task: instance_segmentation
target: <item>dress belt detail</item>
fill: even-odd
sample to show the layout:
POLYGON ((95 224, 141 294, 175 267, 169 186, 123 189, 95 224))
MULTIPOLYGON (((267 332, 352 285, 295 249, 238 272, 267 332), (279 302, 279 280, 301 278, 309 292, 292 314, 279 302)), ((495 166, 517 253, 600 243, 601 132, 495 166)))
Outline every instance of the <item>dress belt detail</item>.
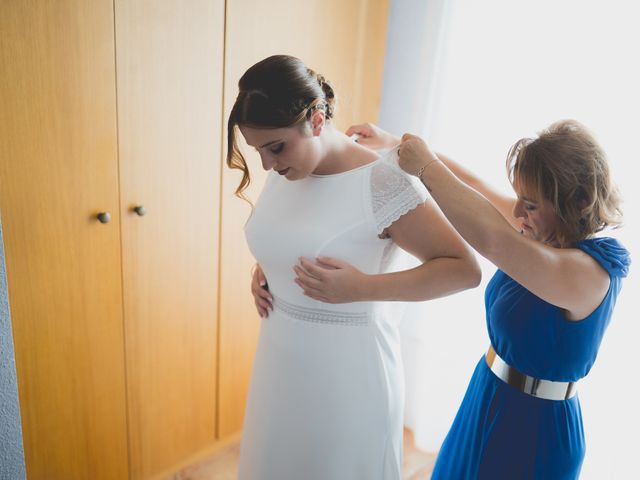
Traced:
POLYGON ((562 382, 539 379, 526 375, 515 368, 509 365, 500 357, 496 353, 492 346, 490 346, 485 358, 487 364, 491 371, 501 380, 522 392, 535 397, 550 400, 566 400, 574 396, 577 392, 577 382, 562 382))
POLYGON ((273 305, 275 309, 279 309, 287 315, 296 319, 314 323, 348 326, 365 326, 369 324, 370 314, 366 312, 339 312, 326 309, 304 307, 292 304, 274 295, 273 305))

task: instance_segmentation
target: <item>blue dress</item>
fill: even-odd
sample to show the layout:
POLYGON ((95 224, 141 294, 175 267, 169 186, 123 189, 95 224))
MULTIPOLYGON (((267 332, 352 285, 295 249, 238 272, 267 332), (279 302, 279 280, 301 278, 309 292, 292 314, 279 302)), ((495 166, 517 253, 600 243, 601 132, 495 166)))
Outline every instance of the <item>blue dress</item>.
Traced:
MULTIPOLYGON (((521 392, 497 378, 488 367, 483 355, 477 365, 459 410, 437 458, 432 479, 460 480, 465 479, 535 479, 554 480, 578 478, 585 452, 585 444, 580 405, 577 395, 562 401, 540 399, 521 392)), ((561 309, 546 302, 530 292, 499 269, 487 286, 485 293, 486 318, 491 344, 498 355, 508 363, 527 375, 554 381, 576 381, 587 375, 595 360, 603 335, 610 320, 623 278, 627 275, 630 262, 629 253, 616 239, 605 237, 581 241, 577 246, 596 260, 609 274, 611 280, 609 289, 602 303, 592 314, 580 321, 567 321, 561 309)))

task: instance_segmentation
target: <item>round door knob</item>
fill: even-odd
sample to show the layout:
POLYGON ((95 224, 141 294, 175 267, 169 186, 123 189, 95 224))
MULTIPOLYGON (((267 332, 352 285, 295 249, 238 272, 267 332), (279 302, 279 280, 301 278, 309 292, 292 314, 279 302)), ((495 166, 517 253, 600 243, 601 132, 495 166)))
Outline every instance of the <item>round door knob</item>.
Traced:
POLYGON ((104 224, 108 223, 111 219, 111 216, 109 212, 101 212, 97 214, 97 218, 100 222, 104 224))
POLYGON ((142 205, 139 205, 134 208, 135 213, 140 216, 144 216, 147 212, 146 208, 142 205))

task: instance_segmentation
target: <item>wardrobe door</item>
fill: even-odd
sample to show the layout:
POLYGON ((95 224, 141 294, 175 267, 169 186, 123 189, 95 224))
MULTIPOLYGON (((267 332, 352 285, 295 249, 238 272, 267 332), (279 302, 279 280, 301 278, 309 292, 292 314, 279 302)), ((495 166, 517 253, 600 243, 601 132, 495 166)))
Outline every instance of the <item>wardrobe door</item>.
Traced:
MULTIPOLYGON (((361 0, 346 2, 339 0, 273 0, 265 3, 248 0, 235 0, 227 3, 225 64, 224 117, 226 121, 238 91, 238 80, 248 67, 270 55, 283 53, 299 57, 311 68, 324 75, 334 85, 338 98, 336 125, 343 130, 354 122, 377 121, 386 35, 388 0, 361 0)), ((231 171, 225 167, 223 171, 221 241, 219 408, 219 436, 225 437, 241 429, 249 381, 260 322, 250 291, 251 270, 255 262, 247 248, 243 233, 243 226, 249 216, 251 206, 233 195, 241 177, 239 170, 231 171)), ((246 194, 255 201, 266 177, 257 154, 241 142, 241 147, 252 173, 252 183, 246 194)))
POLYGON ((212 445, 215 439, 219 206, 220 182, 224 0, 192 0, 186 4, 178 0, 131 1, 115 0, 116 42, 125 327, 128 401, 132 478, 148 478, 173 470, 212 445))
POLYGON ((3 77, 0 92, 0 204, 6 247, 6 257, 27 474, 29 479, 127 479, 128 472, 125 379, 120 248, 114 52, 113 4, 111 0, 63 0, 55 1, 2 1, 0 8, 0 65, 3 77), (108 223, 100 223, 95 216, 101 212, 111 214, 108 223))

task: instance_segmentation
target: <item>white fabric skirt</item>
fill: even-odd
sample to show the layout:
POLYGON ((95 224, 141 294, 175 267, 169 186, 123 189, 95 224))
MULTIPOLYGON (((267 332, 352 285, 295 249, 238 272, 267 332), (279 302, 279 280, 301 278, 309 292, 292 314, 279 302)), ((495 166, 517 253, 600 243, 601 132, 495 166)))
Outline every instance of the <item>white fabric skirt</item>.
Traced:
POLYGON ((402 467, 402 447, 404 386, 397 326, 375 318, 301 318, 288 308, 286 303, 276 300, 270 316, 262 322, 245 417, 240 455, 239 480, 400 480, 402 467))

